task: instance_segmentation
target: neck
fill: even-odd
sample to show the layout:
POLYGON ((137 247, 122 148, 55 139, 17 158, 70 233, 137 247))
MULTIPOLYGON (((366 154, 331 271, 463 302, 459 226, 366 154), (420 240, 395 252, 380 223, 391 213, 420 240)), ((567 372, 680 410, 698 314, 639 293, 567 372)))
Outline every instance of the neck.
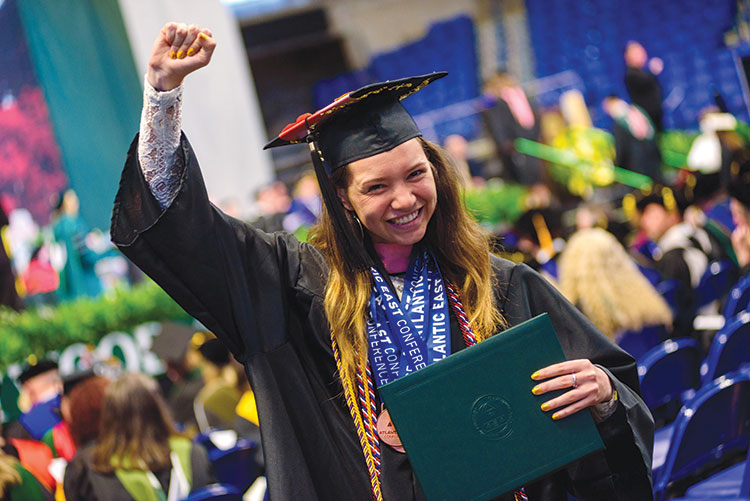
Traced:
POLYGON ((385 243, 373 243, 374 247, 380 258, 386 270, 390 274, 401 273, 407 270, 409 263, 412 246, 408 245, 385 243))

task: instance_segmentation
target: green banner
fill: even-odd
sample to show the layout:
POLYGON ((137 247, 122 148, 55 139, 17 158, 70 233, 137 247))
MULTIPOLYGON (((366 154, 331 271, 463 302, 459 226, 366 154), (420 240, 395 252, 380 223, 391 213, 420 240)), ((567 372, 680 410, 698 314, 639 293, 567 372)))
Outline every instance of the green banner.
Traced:
POLYGON ((138 127, 141 104, 141 87, 117 0, 16 0, 37 78, 45 94, 54 130, 58 140, 71 187, 77 191, 81 204, 81 213, 89 224, 104 229, 108 229, 111 209, 126 151, 138 127))

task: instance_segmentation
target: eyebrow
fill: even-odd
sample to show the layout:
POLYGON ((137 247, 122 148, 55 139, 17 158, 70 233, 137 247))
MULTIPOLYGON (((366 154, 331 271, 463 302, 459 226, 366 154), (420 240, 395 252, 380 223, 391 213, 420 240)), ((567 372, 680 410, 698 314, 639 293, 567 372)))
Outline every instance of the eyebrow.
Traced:
MULTIPOLYGON (((421 168, 429 168, 430 162, 426 159, 418 162, 408 169, 407 174, 411 173, 415 170, 421 168)), ((363 181, 358 185, 362 186, 375 183, 381 183, 387 180, 387 177, 378 177, 376 178, 368 178, 363 181)))

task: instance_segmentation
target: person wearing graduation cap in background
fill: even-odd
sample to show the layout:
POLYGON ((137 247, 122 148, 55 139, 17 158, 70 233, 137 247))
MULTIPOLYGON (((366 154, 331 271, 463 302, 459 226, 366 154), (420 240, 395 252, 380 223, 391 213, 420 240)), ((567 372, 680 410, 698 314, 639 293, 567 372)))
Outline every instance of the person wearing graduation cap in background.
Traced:
POLYGON ((324 212, 309 244, 286 233, 267 234, 224 214, 209 202, 195 154, 180 127, 182 81, 187 74, 207 64, 217 44, 209 30, 168 22, 156 37, 146 77, 141 131, 129 150, 114 206, 111 229, 113 242, 224 343, 244 368, 255 391, 265 451, 267 480, 271 499, 423 499, 422 490, 402 449, 392 441, 380 441, 371 430, 388 417, 378 400, 377 386, 402 374, 373 371, 375 382, 360 393, 357 381, 377 353, 370 344, 394 343, 393 310, 383 310, 372 296, 374 279, 380 286, 377 295, 404 291, 403 296, 426 301, 437 296, 437 288, 418 284, 446 285, 450 298, 426 320, 400 318, 417 325, 420 360, 404 353, 398 372, 410 371, 543 312, 548 312, 569 361, 544 368, 530 375, 538 384, 533 388, 550 419, 563 419, 575 412, 591 410, 607 448, 507 495, 502 499, 564 500, 568 489, 579 499, 651 499, 650 471, 654 422, 640 398, 635 361, 601 334, 545 280, 528 268, 491 256, 488 240, 461 203, 456 172, 437 148, 424 139, 400 100, 446 74, 440 73, 375 84, 345 95, 331 105, 288 126, 269 146, 308 142, 324 200, 324 212), (374 318, 384 326, 382 335, 369 336, 374 318), (550 401, 547 391, 565 389, 562 395, 550 401))

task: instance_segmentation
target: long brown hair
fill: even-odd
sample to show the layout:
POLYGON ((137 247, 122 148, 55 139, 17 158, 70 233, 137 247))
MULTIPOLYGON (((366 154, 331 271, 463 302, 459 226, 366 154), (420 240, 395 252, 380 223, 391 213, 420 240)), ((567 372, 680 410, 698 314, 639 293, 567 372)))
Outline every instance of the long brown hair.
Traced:
POLYGON ((163 400, 159 394, 156 382, 145 375, 133 373, 124 375, 110 385, 106 392, 102 406, 99 437, 93 452, 93 466, 95 470, 104 473, 112 473, 115 468, 121 468, 156 471, 164 470, 170 466, 170 455, 169 438, 177 434, 174 425, 163 400))
MULTIPOLYGON (((445 280, 455 284, 478 340, 491 336, 505 323, 494 303, 493 276, 491 271, 489 237, 479 226, 466 209, 461 198, 460 181, 457 169, 439 147, 419 137, 424 152, 432 167, 436 185, 437 203, 424 238, 435 258, 445 280)), ((331 331, 337 342, 342 363, 342 379, 354 377, 358 364, 365 363, 367 356, 366 316, 371 292, 371 279, 369 271, 358 269, 342 246, 334 230, 330 217, 324 207, 321 217, 311 232, 310 241, 326 255, 330 269, 325 295, 324 304, 331 331)), ((348 168, 335 170, 330 179, 336 188, 345 188, 348 183, 348 168)), ((351 231, 364 235, 364 231, 352 214, 347 214, 351 231)))

